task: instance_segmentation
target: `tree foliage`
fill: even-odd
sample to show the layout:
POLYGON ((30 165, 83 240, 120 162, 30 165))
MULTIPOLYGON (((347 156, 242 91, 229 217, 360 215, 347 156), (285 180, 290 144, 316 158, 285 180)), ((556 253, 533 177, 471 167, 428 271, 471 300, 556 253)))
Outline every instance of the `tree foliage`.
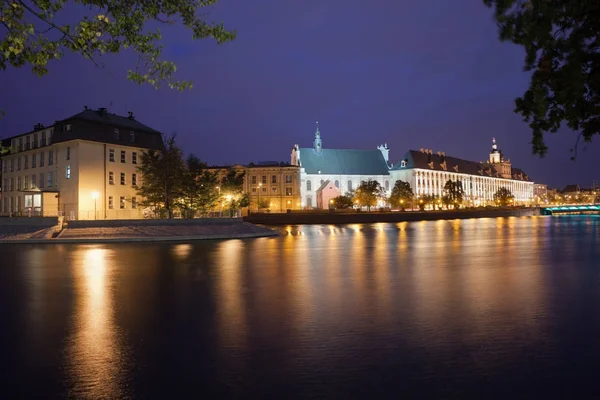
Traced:
POLYGON ((342 195, 336 197, 332 199, 333 203, 332 204, 333 208, 338 209, 348 209, 353 207, 353 195, 342 195))
POLYGON ((182 196, 179 202, 180 207, 185 211, 186 216, 192 218, 198 215, 203 216, 216 207, 220 199, 219 188, 218 190, 219 181, 217 173, 208 170, 206 164, 194 155, 190 155, 186 161, 186 167, 182 184, 182 196))
POLYGON ((496 192, 493 197, 494 197, 494 201, 501 206, 506 206, 512 203, 514 199, 514 195, 512 193, 509 189, 505 187, 500 187, 496 192))
POLYGON ((354 196, 354 200, 358 202, 361 207, 366 206, 368 210, 377 204, 377 201, 385 197, 385 191, 377 181, 371 180, 363 181, 356 190, 354 196))
POLYGON ((399 180, 397 180, 392 189, 391 194, 388 201, 392 207, 400 208, 404 210, 406 206, 410 204, 414 198, 414 194, 411 187, 409 183, 399 180))
POLYGON ((118 53, 125 49, 130 49, 138 56, 136 68, 128 70, 128 79, 139 84, 148 83, 158 88, 163 83, 167 83, 169 87, 180 90, 191 88, 192 82, 173 79, 177 68, 173 62, 162 58, 162 35, 160 29, 152 29, 157 23, 163 26, 183 25, 194 39, 212 38, 219 44, 235 39, 235 32, 226 30, 222 24, 205 21, 201 16, 208 6, 215 4, 217 0, 123 0, 5 0, 0 3, 0 32, 4 31, 0 44, 0 71, 10 66, 17 68, 29 65, 35 74, 42 76, 48 73, 48 62, 61 58, 68 52, 83 56, 102 68, 101 55, 108 53, 118 53), (72 15, 82 15, 81 19, 73 20, 72 15))
POLYGON ((446 205, 453 204, 456 206, 462 203, 464 196, 464 192, 463 187, 461 182, 457 180, 457 181, 448 180, 444 187, 444 194, 442 200, 446 205))
POLYGON ((159 150, 150 150, 141 154, 141 162, 137 169, 142 175, 142 183, 137 189, 137 194, 145 198, 140 204, 158 211, 164 210, 168 218, 172 218, 172 211, 184 194, 183 188, 183 184, 185 177, 185 167, 181 150, 175 145, 175 136, 164 139, 163 147, 159 150))
POLYGON ((574 1, 558 0, 484 0, 485 4, 494 8, 496 20, 498 24, 502 41, 510 41, 525 48, 526 53, 525 64, 525 71, 533 71, 529 87, 522 97, 515 99, 515 112, 521 114, 532 130, 532 141, 533 153, 542 156, 546 154, 547 148, 544 139, 544 134, 557 132, 563 123, 579 134, 572 150, 575 158, 580 137, 587 142, 591 141, 593 136, 600 133, 600 2, 596 0, 578 0, 574 1))
POLYGON ((248 194, 243 192, 243 184, 245 175, 245 171, 240 171, 234 168, 229 168, 226 173, 221 179, 220 186, 221 184, 221 196, 226 206, 230 211, 232 215, 240 209, 249 206, 250 202, 250 198, 248 194))

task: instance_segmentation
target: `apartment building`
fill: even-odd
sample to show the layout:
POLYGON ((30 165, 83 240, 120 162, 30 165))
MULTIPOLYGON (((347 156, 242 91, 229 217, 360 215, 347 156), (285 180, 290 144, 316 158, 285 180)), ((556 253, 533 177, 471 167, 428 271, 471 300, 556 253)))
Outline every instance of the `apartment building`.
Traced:
POLYGON ((10 148, 10 152, 2 157, 2 198, 0 202, 0 215, 25 216, 51 216, 64 215, 68 220, 113 219, 131 219, 143 217, 143 211, 139 205, 141 199, 136 193, 136 187, 141 184, 141 177, 136 169, 143 152, 150 149, 159 149, 162 145, 161 133, 136 120, 131 112, 127 117, 109 113, 105 107, 94 110, 86 108, 82 112, 48 126, 37 124, 32 131, 3 140, 3 145, 10 148))

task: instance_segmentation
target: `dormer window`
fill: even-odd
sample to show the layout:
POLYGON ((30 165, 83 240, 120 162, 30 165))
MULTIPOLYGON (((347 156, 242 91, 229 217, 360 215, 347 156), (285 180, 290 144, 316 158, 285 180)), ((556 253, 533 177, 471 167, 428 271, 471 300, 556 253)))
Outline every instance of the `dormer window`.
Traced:
POLYGON ((62 131, 65 132, 71 131, 71 124, 67 124, 62 126, 62 131))
POLYGON ((401 168, 406 168, 407 166, 407 162, 406 160, 402 160, 401 163, 401 168))
POLYGON ((118 128, 115 128, 114 131, 114 137, 116 140, 120 140, 120 132, 118 128))
POLYGON ((130 142, 133 142, 131 143, 135 142, 135 133, 132 131, 130 131, 129 136, 130 142))

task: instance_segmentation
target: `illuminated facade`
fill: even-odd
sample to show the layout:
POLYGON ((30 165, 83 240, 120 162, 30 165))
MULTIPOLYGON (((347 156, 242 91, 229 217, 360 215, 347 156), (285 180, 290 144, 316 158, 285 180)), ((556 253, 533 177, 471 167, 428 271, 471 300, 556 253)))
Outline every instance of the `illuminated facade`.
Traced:
POLYGON ((444 186, 448 180, 462 182, 466 203, 474 206, 494 204, 494 195, 500 187, 509 189, 515 197, 516 204, 530 204, 533 199, 534 182, 522 170, 512 167, 510 160, 504 158, 494 139, 488 162, 483 163, 470 161, 447 156, 442 151, 435 154, 431 150, 425 149, 408 151, 400 163, 392 167, 391 174, 394 182, 400 180, 410 183, 416 196, 431 195, 440 196, 444 195, 444 186))
POLYGON ((6 139, 2 142, 11 148, 10 153, 2 157, 2 198, 0 206, 0 215, 29 216, 51 216, 64 215, 66 219, 124 219, 141 218, 143 213, 139 205, 141 198, 136 195, 136 186, 141 184, 141 177, 136 168, 141 161, 142 152, 149 149, 158 149, 162 144, 161 133, 135 120, 131 112, 127 118, 110 113, 104 108, 93 110, 87 108, 82 112, 47 127, 37 124, 31 132, 6 139))
POLYGON ((302 206, 308 208, 328 208, 329 204, 318 204, 319 195, 318 191, 326 181, 331 181, 342 195, 357 189, 361 182, 370 180, 377 181, 385 190, 388 196, 390 194, 391 184, 389 157, 389 150, 387 145, 382 145, 374 150, 334 149, 323 148, 321 135, 317 124, 312 148, 300 148, 297 144, 293 147, 291 155, 291 164, 300 167, 302 206))

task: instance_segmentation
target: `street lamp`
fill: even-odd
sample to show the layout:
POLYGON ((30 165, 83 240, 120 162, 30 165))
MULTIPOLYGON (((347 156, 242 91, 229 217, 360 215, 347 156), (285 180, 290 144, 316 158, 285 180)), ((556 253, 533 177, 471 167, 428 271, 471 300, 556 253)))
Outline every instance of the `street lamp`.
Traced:
POLYGON ((257 210, 260 210, 260 194, 262 186, 262 183, 259 183, 258 192, 258 199, 257 210))
POLYGON ((92 197, 94 200, 94 218, 96 221, 97 217, 97 211, 96 213, 97 207, 97 198, 99 197, 99 193, 97 191, 93 191, 92 193, 92 197))

